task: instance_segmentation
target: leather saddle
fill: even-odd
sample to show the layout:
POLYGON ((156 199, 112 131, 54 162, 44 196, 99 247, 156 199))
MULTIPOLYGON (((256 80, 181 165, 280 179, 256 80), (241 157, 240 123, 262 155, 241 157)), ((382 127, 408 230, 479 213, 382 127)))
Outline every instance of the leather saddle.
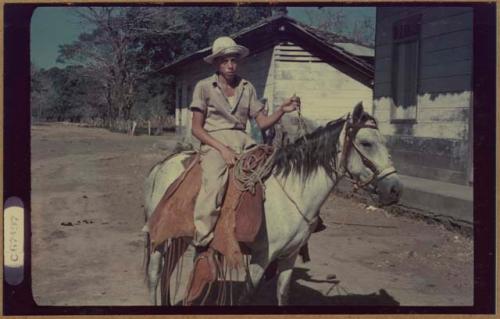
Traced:
MULTIPOLYGON (((243 254, 249 252, 245 244, 253 242, 262 223, 263 205, 263 193, 262 186, 257 182, 254 192, 246 191, 239 191, 232 167, 229 171, 227 187, 220 214, 214 230, 214 238, 210 244, 210 248, 222 254, 229 266, 234 267, 242 266, 243 254)), ((201 179, 202 173, 199 154, 196 153, 183 162, 185 170, 168 188, 155 209, 148 223, 150 238, 153 249, 164 243, 167 239, 186 237, 193 237, 195 229, 194 222, 194 208, 197 196, 201 186, 201 179)), ((265 148, 258 147, 248 152, 264 152, 264 158, 270 154, 265 148)))

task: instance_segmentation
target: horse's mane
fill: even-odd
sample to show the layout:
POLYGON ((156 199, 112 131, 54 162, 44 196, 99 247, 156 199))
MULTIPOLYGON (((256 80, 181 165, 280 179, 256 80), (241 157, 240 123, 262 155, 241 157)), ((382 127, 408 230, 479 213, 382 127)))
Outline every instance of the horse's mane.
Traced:
POLYGON ((282 174, 287 177, 293 171, 297 173, 305 179, 306 179, 320 167, 323 167, 330 176, 334 175, 337 158, 337 144, 343 125, 347 119, 341 118, 328 122, 325 126, 321 126, 309 134, 299 138, 293 143, 280 148, 276 153, 275 162, 275 175, 282 174))

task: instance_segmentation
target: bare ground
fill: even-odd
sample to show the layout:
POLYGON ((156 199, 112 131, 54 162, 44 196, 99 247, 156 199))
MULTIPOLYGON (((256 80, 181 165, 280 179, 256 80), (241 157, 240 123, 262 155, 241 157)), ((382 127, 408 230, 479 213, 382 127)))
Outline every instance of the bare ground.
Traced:
MULTIPOLYGON (((174 135, 157 137, 141 136, 129 136, 105 130, 58 124, 32 126, 32 231, 33 293, 38 305, 149 305, 142 267, 144 239, 141 230, 144 223, 142 203, 144 178, 152 166, 171 152, 176 144, 174 135)), ((328 229, 312 236, 309 244, 312 261, 308 263, 297 262, 291 289, 291 303, 297 305, 401 305, 410 306, 473 305, 473 240, 447 230, 442 226, 400 216, 396 217, 380 209, 372 209, 352 199, 331 195, 321 211, 328 229)), ((272 304, 276 302, 274 295, 275 279, 263 283, 255 304, 272 304)))

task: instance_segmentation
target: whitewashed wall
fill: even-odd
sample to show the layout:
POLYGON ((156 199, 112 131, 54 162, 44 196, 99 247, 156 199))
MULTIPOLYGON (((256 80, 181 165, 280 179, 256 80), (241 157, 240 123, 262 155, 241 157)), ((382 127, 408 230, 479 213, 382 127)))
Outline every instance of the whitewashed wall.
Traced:
MULTIPOLYGON (((268 49, 250 56, 246 59, 242 60, 238 67, 240 75, 245 78, 253 84, 256 90, 258 99, 266 98, 269 106, 273 105, 274 89, 275 85, 274 76, 274 62, 273 58, 274 54, 274 46, 268 49)), ((260 131, 255 121, 251 120, 247 126, 247 132, 257 141, 261 143, 262 139, 260 131)))
POLYGON ((396 130, 390 123, 390 109, 393 102, 391 95, 392 80, 391 76, 392 66, 392 25, 398 20, 410 15, 422 13, 422 23, 420 49, 420 64, 417 105, 417 123, 414 127, 413 135, 424 137, 437 137, 462 139, 467 136, 467 117, 463 118, 470 105, 472 73, 472 9, 464 7, 437 7, 431 8, 403 7, 378 8, 377 26, 376 47, 375 80, 375 115, 381 123, 381 129, 385 134, 394 135, 396 130))
POLYGON ((463 7, 401 7, 382 7, 377 9, 377 24, 374 95, 374 115, 379 121, 380 130, 388 137, 389 146, 392 147, 395 161, 407 174, 465 184, 465 173, 470 161, 468 151, 470 134, 469 129, 469 121, 472 99, 472 89, 473 13, 471 8, 463 7), (422 22, 420 38, 419 65, 417 105, 417 115, 415 123, 391 123, 391 109, 394 103, 392 96, 392 77, 393 53, 392 28, 396 21, 418 13, 422 14, 422 22))
MULTIPOLYGON (((372 114, 372 89, 354 79, 348 74, 342 72, 319 58, 302 47, 291 43, 286 43, 276 47, 275 83, 275 107, 295 93, 301 98, 302 110, 303 115, 318 125, 322 125, 332 120, 340 117, 352 111, 354 107, 358 102, 362 101, 366 111, 372 114)), ((297 127, 296 114, 285 115, 282 121, 289 131, 297 127)))
MULTIPOLYGON (((298 46, 278 46, 278 52, 284 52, 283 48, 292 48, 296 49, 297 58, 292 58, 278 55, 276 58, 276 81, 275 102, 279 103, 295 93, 301 97, 302 107, 302 111, 305 116, 322 124, 342 116, 351 111, 358 102, 362 101, 367 112, 372 112, 372 89, 355 80, 348 74, 343 73, 329 64, 322 61, 309 52, 298 46)), ((288 54, 292 53, 288 50, 288 54)))

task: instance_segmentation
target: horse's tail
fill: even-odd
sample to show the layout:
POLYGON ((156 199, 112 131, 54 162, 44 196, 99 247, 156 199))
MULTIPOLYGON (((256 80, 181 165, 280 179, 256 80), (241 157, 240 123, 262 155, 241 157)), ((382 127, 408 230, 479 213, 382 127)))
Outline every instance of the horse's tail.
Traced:
MULTIPOLYGON (((152 167, 148 173, 147 177, 144 184, 144 222, 146 226, 150 216, 148 215, 152 212, 152 208, 150 207, 153 194, 154 194, 156 182, 158 171, 160 167, 166 160, 164 160, 156 164, 152 167)), ((150 261, 151 251, 151 241, 149 233, 149 230, 144 230, 144 252, 143 261, 144 279, 147 283, 148 275, 148 269, 150 261)))
MULTIPOLYGON (((144 220, 147 227, 147 223, 153 212, 156 204, 154 201, 160 198, 157 192, 162 190, 160 189, 165 186, 162 174, 163 166, 170 160, 180 153, 174 153, 153 166, 148 173, 144 185, 144 220)), ((165 279, 169 282, 171 274, 180 258, 187 248, 188 244, 183 244, 182 240, 175 241, 175 245, 169 245, 165 254, 162 268, 162 286, 165 279), (167 270, 165 270, 165 265, 167 266, 167 270)), ((149 229, 144 229, 145 233, 144 240, 144 253, 143 260, 144 276, 146 283, 148 280, 148 270, 151 259, 152 247, 151 242, 151 238, 149 233, 149 229)), ((162 292, 162 303, 164 302, 165 296, 165 292, 162 292)))
MULTIPOLYGON (((151 167, 146 176, 143 186, 144 194, 143 203, 144 211, 143 209, 144 217, 145 228, 147 228, 147 223, 154 209, 153 197, 155 192, 157 189, 158 179, 161 167, 170 159, 177 154, 173 154, 168 156, 151 167)), ((151 259, 151 255, 152 251, 150 234, 148 229, 143 229, 144 233, 144 244, 143 261, 142 265, 144 273, 144 280, 147 284, 149 275, 148 270, 151 259)))
POLYGON ((174 295, 177 295, 182 274, 183 267, 182 258, 187 249, 190 243, 182 238, 174 238, 168 241, 164 255, 164 259, 160 282, 161 300, 161 305, 170 305, 170 284, 173 273, 177 267, 177 271, 175 277, 175 281, 176 285, 174 295))

